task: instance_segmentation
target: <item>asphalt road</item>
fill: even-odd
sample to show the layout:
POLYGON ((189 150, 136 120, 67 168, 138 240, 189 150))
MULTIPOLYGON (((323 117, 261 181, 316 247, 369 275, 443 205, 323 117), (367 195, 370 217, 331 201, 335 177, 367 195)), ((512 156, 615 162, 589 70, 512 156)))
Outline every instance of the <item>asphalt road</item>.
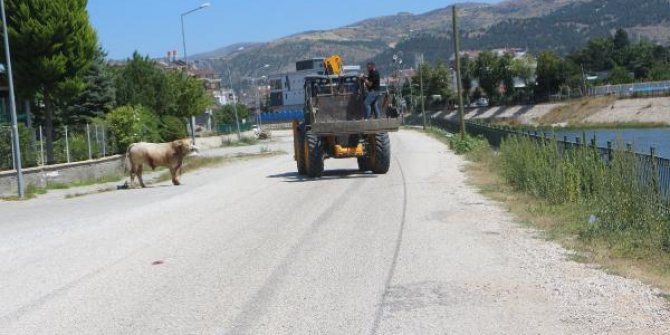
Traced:
MULTIPOLYGON (((53 195, 26 202, 0 202, 0 334, 605 334, 670 334, 668 304, 653 290, 636 281, 609 275, 594 267, 570 261, 568 252, 514 223, 503 209, 483 197, 465 182, 465 163, 436 141, 411 130, 392 135, 394 160, 389 175, 358 174, 354 160, 327 160, 327 176, 316 181, 298 178, 290 154, 233 163, 184 175, 180 187, 161 184, 145 189, 117 191, 70 199, 53 195)), ((290 138, 284 137, 272 146, 291 150, 290 138)), ((214 156, 234 149, 221 149, 206 153, 214 156)))

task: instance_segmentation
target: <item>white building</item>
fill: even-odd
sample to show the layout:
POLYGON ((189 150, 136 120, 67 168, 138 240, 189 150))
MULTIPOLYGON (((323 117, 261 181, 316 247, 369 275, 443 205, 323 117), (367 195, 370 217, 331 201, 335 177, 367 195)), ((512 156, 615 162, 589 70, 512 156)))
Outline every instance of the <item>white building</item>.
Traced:
MULTIPOLYGON (((306 76, 315 75, 324 75, 324 58, 313 58, 296 62, 296 71, 282 74, 277 74, 269 76, 270 90, 270 98, 271 110, 276 111, 302 109, 304 105, 304 97, 305 93, 304 86, 304 80, 306 76)), ((356 74, 360 72, 361 68, 359 65, 349 66, 343 66, 343 70, 345 74, 356 74)))
POLYGON ((239 103, 238 98, 234 91, 231 89, 219 89, 221 90, 213 91, 212 93, 218 104, 222 106, 234 103, 239 103))
POLYGON ((275 74, 268 77, 270 85, 270 105, 272 110, 276 111, 296 109, 301 109, 304 104, 304 77, 311 75, 324 74, 324 58, 314 58, 307 60, 303 60, 296 62, 296 71, 294 72, 279 74, 275 74))

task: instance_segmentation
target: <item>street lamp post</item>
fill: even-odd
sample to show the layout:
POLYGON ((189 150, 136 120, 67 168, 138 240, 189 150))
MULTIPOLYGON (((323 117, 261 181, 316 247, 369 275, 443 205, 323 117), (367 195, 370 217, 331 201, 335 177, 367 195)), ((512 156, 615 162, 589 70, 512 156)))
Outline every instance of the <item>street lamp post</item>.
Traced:
MULTIPOLYGON (((181 14, 181 22, 182 40, 183 44, 184 58, 185 66, 187 74, 189 69, 188 61, 188 57, 186 45, 186 41, 184 23, 184 17, 187 15, 202 9, 209 7, 211 5, 208 3, 203 3, 198 7, 194 9, 188 11, 181 14)), ((190 119, 191 131, 191 136, 194 145, 195 143, 195 118, 193 115, 190 119)))
MULTIPOLYGON (((265 77, 266 76, 262 76, 258 78, 252 77, 252 86, 255 88, 256 92, 256 112, 258 127, 259 132, 261 129, 261 120, 260 99, 260 92, 259 88, 255 84, 257 79, 261 79, 265 77)), ((264 64, 264 65, 256 69, 252 72, 252 76, 254 76, 258 73, 257 72, 263 69, 269 68, 271 66, 268 64, 264 64)))
POLYGON ((237 128, 238 138, 239 141, 241 138, 241 132, 238 114, 237 108, 237 104, 235 94, 233 87, 231 71, 230 67, 228 67, 228 74, 229 84, 231 89, 232 95, 232 103, 233 109, 235 116, 237 128))
POLYGON ((421 107, 423 122, 423 129, 425 130, 427 126, 427 121, 425 107, 425 98, 424 93, 423 78, 423 74, 424 58, 423 54, 420 54, 419 59, 419 67, 420 83, 421 103, 421 107))
POLYGON ((13 153, 13 160, 17 175, 17 182, 19 198, 24 198, 24 182, 21 161, 20 145, 17 120, 15 95, 14 88, 9 45, 8 32, 4 1, 5 0, 0 0, 0 7, 3 25, 3 32, 6 63, 6 73, 8 80, 9 90, 10 108, 12 127, 11 125, 13 153))
POLYGON ((266 76, 262 76, 257 78, 252 78, 252 86, 253 84, 256 91, 256 111, 258 124, 259 132, 261 129, 262 124, 261 113, 261 102, 260 87, 254 83, 258 79, 262 79, 266 78, 266 76))

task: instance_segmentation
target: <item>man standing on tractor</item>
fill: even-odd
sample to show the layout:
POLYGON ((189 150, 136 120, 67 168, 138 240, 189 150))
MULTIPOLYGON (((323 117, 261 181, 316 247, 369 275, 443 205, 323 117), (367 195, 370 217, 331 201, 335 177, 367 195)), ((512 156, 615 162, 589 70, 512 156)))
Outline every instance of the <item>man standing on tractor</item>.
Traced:
POLYGON ((378 119, 380 116, 380 110, 378 102, 378 99, 380 95, 380 75, 376 68, 376 64, 370 61, 367 65, 368 75, 366 76, 361 76, 361 79, 367 90, 367 93, 364 101, 365 109, 365 119, 369 119, 372 115, 372 111, 374 111, 374 117, 378 119))

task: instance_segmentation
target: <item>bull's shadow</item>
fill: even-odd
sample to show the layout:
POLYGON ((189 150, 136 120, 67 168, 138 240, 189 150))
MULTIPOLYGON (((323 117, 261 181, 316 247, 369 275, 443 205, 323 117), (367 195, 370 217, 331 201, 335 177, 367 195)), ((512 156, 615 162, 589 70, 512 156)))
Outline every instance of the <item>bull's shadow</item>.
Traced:
POLYGON ((310 178, 306 176, 298 174, 297 172, 289 172, 266 176, 269 178, 279 178, 284 179, 283 182, 287 182, 291 183, 296 182, 317 182, 321 180, 353 179, 358 179, 377 178, 377 175, 369 172, 362 172, 358 170, 350 169, 335 169, 333 170, 325 170, 323 176, 318 178, 310 178))
POLYGON ((116 185, 116 190, 119 191, 127 191, 136 190, 160 188, 177 187, 179 187, 171 184, 152 184, 149 182, 145 185, 147 186, 143 188, 138 185, 136 185, 132 187, 131 188, 127 182, 121 185, 116 185))

